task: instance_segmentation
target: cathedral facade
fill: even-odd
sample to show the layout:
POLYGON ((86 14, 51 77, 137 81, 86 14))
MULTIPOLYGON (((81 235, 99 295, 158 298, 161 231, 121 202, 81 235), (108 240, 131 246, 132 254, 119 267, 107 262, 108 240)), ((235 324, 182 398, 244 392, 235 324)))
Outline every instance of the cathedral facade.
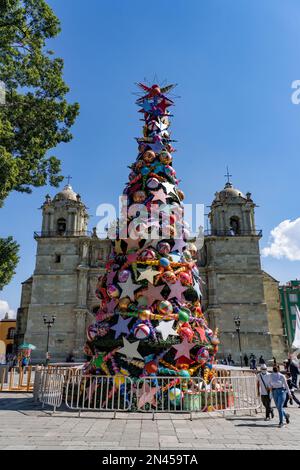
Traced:
MULTIPOLYGON (((95 228, 91 234, 87 230, 88 219, 87 208, 69 184, 52 199, 48 195, 42 207, 42 231, 34 234, 37 245, 36 265, 33 275, 22 284, 21 304, 17 314, 17 343, 30 342, 38 348, 31 354, 34 362, 45 361, 47 333, 42 317, 57 317, 50 333, 49 350, 52 361, 65 361, 68 355, 73 354, 76 360, 84 359, 83 350, 86 327, 92 322, 99 305, 95 292, 98 277, 102 274, 110 252, 110 239, 98 239, 95 228)), ((205 233, 203 246, 198 254, 198 263, 202 281, 203 306, 212 328, 219 327, 220 339, 219 358, 231 354, 236 363, 240 361, 240 351, 235 322, 237 316, 240 320, 240 339, 242 355, 253 353, 270 361, 274 355, 278 361, 286 357, 286 344, 280 311, 278 282, 261 269, 259 243, 262 233, 255 228, 255 205, 249 192, 245 195, 228 181, 223 190, 215 194, 209 213, 210 229, 205 233)))

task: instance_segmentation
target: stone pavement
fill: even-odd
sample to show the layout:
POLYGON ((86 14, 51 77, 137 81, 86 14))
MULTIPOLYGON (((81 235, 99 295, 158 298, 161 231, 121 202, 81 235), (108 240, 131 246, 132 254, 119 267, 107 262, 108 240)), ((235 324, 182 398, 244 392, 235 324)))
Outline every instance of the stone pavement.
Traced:
POLYGON ((106 450, 114 449, 119 450, 130 449, 190 449, 300 449, 300 410, 294 406, 289 408, 292 422, 279 430, 277 417, 272 421, 264 422, 262 414, 237 416, 229 415, 225 418, 211 413, 203 413, 200 418, 190 421, 188 415, 166 414, 159 414, 153 422, 151 415, 138 413, 118 413, 114 420, 112 414, 84 412, 79 419, 77 412, 59 411, 52 417, 50 409, 42 409, 40 404, 34 404, 31 394, 0 393, 0 449, 14 450, 21 449, 101 449, 106 450))

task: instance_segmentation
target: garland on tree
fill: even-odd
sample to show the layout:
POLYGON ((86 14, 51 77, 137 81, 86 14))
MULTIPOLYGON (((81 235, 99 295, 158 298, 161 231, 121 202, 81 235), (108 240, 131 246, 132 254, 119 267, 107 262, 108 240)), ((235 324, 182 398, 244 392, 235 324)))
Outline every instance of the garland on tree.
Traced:
POLYGON ((200 277, 196 262, 197 248, 189 240, 189 232, 183 218, 183 204, 184 194, 179 188, 173 164, 173 148, 169 130, 169 108, 174 102, 166 95, 174 88, 173 84, 161 89, 157 84, 150 87, 140 83, 143 94, 136 101, 144 118, 143 136, 136 139, 138 143, 138 156, 130 168, 129 180, 124 191, 127 201, 122 210, 122 220, 117 223, 117 237, 112 243, 112 251, 104 275, 99 277, 96 293, 101 302, 95 323, 88 327, 85 353, 92 358, 85 368, 85 374, 128 376, 133 379, 166 375, 182 377, 202 376, 207 383, 214 376, 213 365, 219 342, 217 329, 214 333, 209 327, 201 308, 200 277))

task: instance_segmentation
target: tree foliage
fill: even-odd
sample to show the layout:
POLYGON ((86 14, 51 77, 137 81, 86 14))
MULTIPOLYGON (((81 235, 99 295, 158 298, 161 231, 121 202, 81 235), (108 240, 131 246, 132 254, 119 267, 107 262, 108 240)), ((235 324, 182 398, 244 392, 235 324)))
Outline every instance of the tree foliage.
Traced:
POLYGON ((19 245, 15 242, 11 236, 7 238, 0 238, 0 292, 4 286, 8 284, 15 273, 15 269, 17 265, 19 259, 18 255, 19 245))
POLYGON ((0 206, 11 191, 31 192, 33 187, 43 186, 48 183, 56 187, 63 178, 60 174, 60 161, 53 155, 49 156, 48 151, 62 142, 68 142, 72 137, 70 130, 79 112, 78 103, 69 104, 65 97, 69 90, 63 79, 63 60, 53 56, 53 51, 46 51, 46 42, 57 35, 60 30, 59 20, 44 0, 0 0, 0 81, 5 85, 5 103, 0 106, 0 206))

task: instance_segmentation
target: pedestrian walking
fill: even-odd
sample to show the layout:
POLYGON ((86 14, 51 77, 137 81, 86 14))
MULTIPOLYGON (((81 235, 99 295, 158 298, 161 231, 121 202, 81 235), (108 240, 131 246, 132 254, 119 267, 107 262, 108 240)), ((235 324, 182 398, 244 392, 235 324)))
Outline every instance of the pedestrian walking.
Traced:
POLYGON ((273 366, 273 371, 270 375, 269 384, 275 404, 279 414, 279 427, 283 427, 283 419, 284 417, 288 425, 290 421, 290 415, 282 409, 286 399, 286 395, 291 396, 290 390, 288 386, 287 381, 284 375, 280 373, 277 366, 273 366))
POLYGON ((298 382, 299 368, 299 364, 298 360, 294 358, 294 359, 291 360, 289 368, 289 371, 291 375, 292 379, 292 381, 295 385, 297 387, 298 382))
POLYGON ((257 369, 256 364, 256 356, 252 353, 250 356, 250 369, 256 370, 257 369))
POLYGON ((228 365, 233 365, 233 362, 231 354, 229 354, 227 358, 227 361, 228 365))
POLYGON ((288 403, 289 401, 291 406, 292 405, 294 401, 298 406, 300 409, 300 402, 296 396, 295 395, 295 391, 297 388, 292 378, 290 373, 287 373, 287 382, 291 395, 291 397, 287 396, 284 404, 283 407, 286 408, 288 407, 288 403))
POLYGON ((269 420, 271 415, 273 419, 274 417, 274 413, 271 404, 270 388, 269 383, 271 374, 267 371, 267 366, 263 363, 260 368, 261 372, 257 375, 258 389, 263 405, 265 408, 266 412, 265 421, 269 420))
POLYGON ((249 359, 246 353, 245 352, 244 359, 243 357, 244 361, 245 367, 248 367, 249 361, 249 359))
POLYGON ((259 359, 259 365, 265 364, 265 361, 262 355, 261 355, 259 359))

